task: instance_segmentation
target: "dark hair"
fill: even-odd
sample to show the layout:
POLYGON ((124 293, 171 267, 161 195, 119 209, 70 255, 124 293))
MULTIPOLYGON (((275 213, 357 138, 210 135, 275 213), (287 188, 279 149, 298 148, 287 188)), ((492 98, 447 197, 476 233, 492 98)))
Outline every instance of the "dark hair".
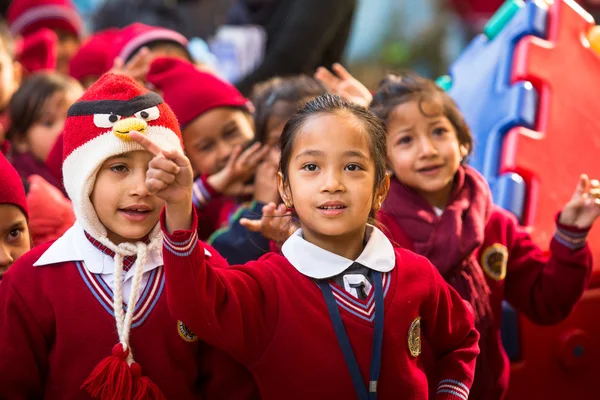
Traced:
POLYGON ((0 18, 0 40, 4 48, 12 60, 16 59, 15 58, 15 46, 14 39, 7 24, 5 20, 0 18))
POLYGON ((71 88, 72 83, 69 78, 54 72, 41 72, 33 74, 28 77, 14 94, 9 103, 8 107, 11 124, 7 134, 8 140, 23 139, 32 125, 40 120, 43 107, 47 100, 58 91, 65 92, 71 88))
POLYGON ((285 109, 279 112, 279 116, 288 119, 309 100, 315 97, 325 94, 326 90, 318 81, 306 75, 300 75, 291 77, 275 77, 264 82, 255 85, 252 95, 252 102, 255 107, 254 117, 255 125, 255 141, 265 144, 267 140, 267 126, 269 119, 275 114, 275 103, 280 102, 287 103, 285 109))
POLYGON ((147 47, 151 51, 155 50, 159 48, 164 49, 168 48, 169 49, 176 50, 184 54, 188 61, 193 62, 192 56, 186 47, 180 43, 172 40, 160 39, 162 40, 156 40, 149 43, 145 43, 137 48, 132 52, 130 54, 128 58, 123 61, 127 62, 134 58, 134 57, 143 47, 147 47))
MULTIPOLYGON (((386 178, 387 147, 385 126, 380 119, 367 109, 346 101, 337 95, 329 94, 324 94, 310 101, 292 117, 287 122, 280 139, 281 155, 279 170, 282 174, 284 185, 289 184, 289 177, 288 170, 291 156, 296 137, 305 123, 312 117, 324 114, 349 114, 359 121, 367 133, 370 140, 370 150, 375 166, 375 181, 374 190, 381 186, 386 178)), ((373 209, 369 217, 374 217, 373 209)))
POLYGON ((423 111, 422 103, 427 101, 439 99, 442 105, 443 113, 452 124, 456 131, 459 143, 467 148, 470 155, 473 148, 473 140, 471 132, 456 104, 449 95, 432 81, 412 73, 407 72, 397 75, 389 74, 381 81, 378 89, 374 96, 370 106, 370 110, 387 124, 390 115, 396 106, 412 101, 417 101, 420 112, 427 117, 429 115, 423 111))

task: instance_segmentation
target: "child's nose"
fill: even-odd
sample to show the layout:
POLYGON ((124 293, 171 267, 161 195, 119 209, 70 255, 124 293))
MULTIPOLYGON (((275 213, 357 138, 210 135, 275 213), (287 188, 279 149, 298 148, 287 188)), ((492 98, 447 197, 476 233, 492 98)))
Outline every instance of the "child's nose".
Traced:
POLYGON ((437 149, 432 141, 427 137, 423 137, 420 141, 421 152, 423 156, 429 156, 437 154, 437 149))
POLYGON ((335 170, 331 170, 325 173, 325 180, 323 184, 322 191, 326 192, 333 193, 340 191, 343 191, 344 187, 339 173, 335 170))
POLYGON ((14 260, 8 248, 4 244, 0 243, 0 269, 4 269, 9 267, 14 261, 14 260))

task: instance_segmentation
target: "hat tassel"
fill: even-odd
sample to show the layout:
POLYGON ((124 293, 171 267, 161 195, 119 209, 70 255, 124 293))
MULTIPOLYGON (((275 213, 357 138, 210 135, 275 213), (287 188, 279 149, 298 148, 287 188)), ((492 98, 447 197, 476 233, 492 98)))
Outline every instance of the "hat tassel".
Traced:
POLYGON ((122 344, 118 344, 113 347, 111 356, 105 358, 97 365, 83 384, 81 388, 86 390, 93 398, 104 399, 131 399, 133 391, 133 383, 132 372, 127 361, 129 350, 124 350, 122 344))

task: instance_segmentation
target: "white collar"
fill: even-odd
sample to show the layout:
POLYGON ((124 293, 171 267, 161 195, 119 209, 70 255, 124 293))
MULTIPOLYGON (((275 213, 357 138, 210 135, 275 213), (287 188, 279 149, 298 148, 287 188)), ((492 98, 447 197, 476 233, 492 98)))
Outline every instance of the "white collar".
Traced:
MULTIPOLYGON (((34 264, 35 267, 71 261, 83 261, 86 269, 92 273, 97 274, 109 274, 114 273, 114 258, 105 254, 97 248, 88 240, 82 226, 76 221, 75 224, 50 246, 34 264)), ((154 249, 150 250, 144 268, 144 273, 163 265, 162 248, 159 247, 154 249)), ((125 279, 133 275, 133 268, 126 273, 125 279)))
POLYGON ((388 272, 394 268, 396 261, 394 248, 388 238, 378 228, 368 224, 366 233, 368 240, 364 250, 355 261, 343 257, 323 249, 305 240, 302 234, 302 229, 298 229, 283 245, 281 251, 291 264, 302 274, 317 279, 324 279, 338 275, 350 267, 353 262, 357 262, 375 271, 388 272))

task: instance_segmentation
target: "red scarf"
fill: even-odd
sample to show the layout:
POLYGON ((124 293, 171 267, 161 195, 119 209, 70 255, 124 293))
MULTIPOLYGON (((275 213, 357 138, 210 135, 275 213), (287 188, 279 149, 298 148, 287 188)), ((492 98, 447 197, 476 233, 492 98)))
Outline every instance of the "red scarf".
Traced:
POLYGON ((393 218, 414 246, 415 252, 428 258, 437 268, 446 281, 459 292, 461 296, 473 306, 478 327, 484 329, 489 327, 493 316, 489 299, 490 291, 475 251, 482 245, 484 238, 484 231, 492 211, 492 199, 488 184, 480 174, 470 167, 460 167, 456 173, 454 187, 447 205, 442 215, 438 217, 433 208, 425 199, 396 179, 392 179, 389 193, 381 211, 393 218))

